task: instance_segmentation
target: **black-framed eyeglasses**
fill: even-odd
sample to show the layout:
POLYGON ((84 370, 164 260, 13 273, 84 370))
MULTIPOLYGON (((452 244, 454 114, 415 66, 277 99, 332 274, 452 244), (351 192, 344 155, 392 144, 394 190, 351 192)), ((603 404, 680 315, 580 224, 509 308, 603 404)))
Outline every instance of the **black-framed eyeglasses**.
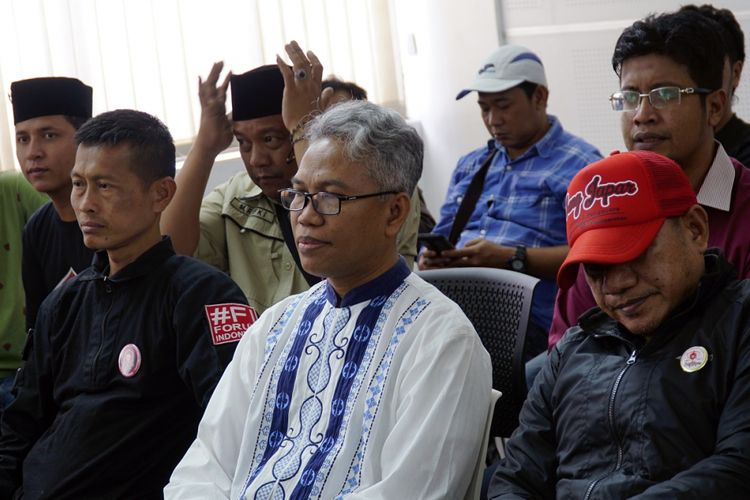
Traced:
POLYGON ((680 88, 676 86, 666 86, 653 89, 647 93, 641 93, 635 90, 621 90, 613 93, 609 98, 613 110, 618 111, 632 111, 637 109, 643 97, 648 97, 651 106, 656 109, 662 109, 671 104, 680 105, 682 95, 692 95, 711 94, 713 90, 697 87, 680 88))
POLYGON ((322 191, 323 192, 312 193, 300 191, 292 189, 283 189, 279 190, 281 203, 284 208, 291 211, 300 211, 304 209, 307 204, 308 200, 312 202, 313 209, 318 213, 322 215, 336 215, 341 212, 341 202, 393 194, 397 194, 399 191, 385 191, 374 193, 359 195, 340 195, 322 191))

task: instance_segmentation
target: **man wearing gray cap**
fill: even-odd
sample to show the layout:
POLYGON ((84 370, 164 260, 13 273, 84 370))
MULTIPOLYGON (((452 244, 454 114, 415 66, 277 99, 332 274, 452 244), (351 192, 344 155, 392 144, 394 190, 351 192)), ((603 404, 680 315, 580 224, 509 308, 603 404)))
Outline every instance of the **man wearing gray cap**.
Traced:
MULTIPOLYGON (((284 80, 276 64, 263 66, 239 75, 230 75, 219 85, 223 63, 215 63, 206 80, 200 82, 199 94, 202 111, 199 131, 183 167, 176 179, 178 187, 174 200, 162 218, 162 231, 171 236, 178 253, 192 255, 228 273, 244 292, 250 305, 260 314, 270 306, 289 296, 306 290, 320 279, 302 270, 292 235, 288 211, 279 203, 279 190, 290 187, 292 177, 298 170, 290 133, 285 126, 281 114, 284 80), (211 169, 218 154, 230 145, 233 134, 239 144, 240 155, 247 171, 236 174, 202 199, 211 169), (225 102, 227 89, 231 87, 232 120, 226 116, 225 102)), ((411 260, 416 255, 416 236, 420 212, 415 209, 402 234, 399 250, 411 260)))
MULTIPOLYGON (((41 77, 13 82, 10 86, 16 137, 16 155, 24 176, 37 191, 48 194, 51 201, 36 211, 26 224, 23 236, 23 257, 22 272, 25 291, 27 328, 33 328, 39 306, 49 293, 61 283, 73 277, 91 264, 94 250, 86 248, 70 200, 72 186, 70 173, 74 165, 76 152, 75 132, 92 114, 93 89, 75 78, 55 77, 41 77)), ((17 344, 12 348, 21 349, 17 344)))
POLYGON ((568 183, 578 170, 601 157, 595 147, 564 131, 558 119, 546 113, 548 89, 543 65, 539 57, 526 47, 505 45, 493 52, 480 68, 473 84, 460 92, 457 100, 476 90, 483 122, 492 137, 485 145, 461 158, 453 174, 435 232, 445 235, 457 249, 439 252, 424 249, 420 258, 420 269, 466 266, 507 268, 542 278, 532 310, 532 322, 540 331, 536 351, 543 349, 545 335, 550 323, 556 288, 554 281, 556 273, 566 254, 564 199, 568 183))

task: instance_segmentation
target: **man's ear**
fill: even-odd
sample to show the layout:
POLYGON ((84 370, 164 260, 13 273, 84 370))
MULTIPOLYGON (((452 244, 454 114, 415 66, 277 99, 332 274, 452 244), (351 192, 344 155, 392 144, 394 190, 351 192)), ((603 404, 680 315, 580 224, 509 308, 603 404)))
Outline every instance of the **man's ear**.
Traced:
POLYGON ((411 207, 411 199, 406 193, 401 192, 396 194, 395 194, 389 203, 389 213, 387 214, 385 232, 386 230, 386 236, 395 238, 408 217, 411 207))
POLYGON ((696 204, 691 207, 681 218, 686 229, 690 244, 695 244, 702 253, 708 246, 709 229, 707 213, 702 206, 696 204))
POLYGON ((717 126, 723 116, 725 108, 729 105, 728 100, 728 95, 724 89, 719 89, 707 95, 705 100, 708 123, 713 129, 717 126))
POLYGON ((163 212, 171 201, 176 191, 176 183, 172 177, 163 177, 152 182, 149 190, 152 202, 154 212, 159 213, 163 212))
POLYGON ((548 89, 541 85, 537 85, 531 97, 535 109, 540 110, 546 110, 549 93, 548 89))
POLYGON ((736 61, 732 66, 730 78, 731 78, 731 85, 732 93, 734 93, 739 85, 744 64, 743 61, 736 61))

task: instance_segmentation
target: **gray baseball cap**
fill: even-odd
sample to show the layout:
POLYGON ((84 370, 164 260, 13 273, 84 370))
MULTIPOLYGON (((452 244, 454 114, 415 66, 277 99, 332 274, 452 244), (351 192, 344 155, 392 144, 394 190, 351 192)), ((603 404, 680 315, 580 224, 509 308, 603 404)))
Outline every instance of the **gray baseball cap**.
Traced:
POLYGON ((533 52, 526 47, 514 45, 504 45, 492 53, 484 62, 471 86, 464 89, 456 96, 457 101, 473 91, 493 93, 507 90, 527 81, 547 87, 547 83, 544 68, 540 58, 533 52))

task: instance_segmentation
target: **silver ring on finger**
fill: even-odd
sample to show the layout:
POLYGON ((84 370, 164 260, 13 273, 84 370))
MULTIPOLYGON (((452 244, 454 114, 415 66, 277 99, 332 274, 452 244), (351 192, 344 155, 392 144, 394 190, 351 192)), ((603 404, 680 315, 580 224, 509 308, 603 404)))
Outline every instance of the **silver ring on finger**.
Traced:
POLYGON ((299 69, 294 72, 294 78, 298 80, 305 80, 307 77, 307 73, 305 69, 299 69))

